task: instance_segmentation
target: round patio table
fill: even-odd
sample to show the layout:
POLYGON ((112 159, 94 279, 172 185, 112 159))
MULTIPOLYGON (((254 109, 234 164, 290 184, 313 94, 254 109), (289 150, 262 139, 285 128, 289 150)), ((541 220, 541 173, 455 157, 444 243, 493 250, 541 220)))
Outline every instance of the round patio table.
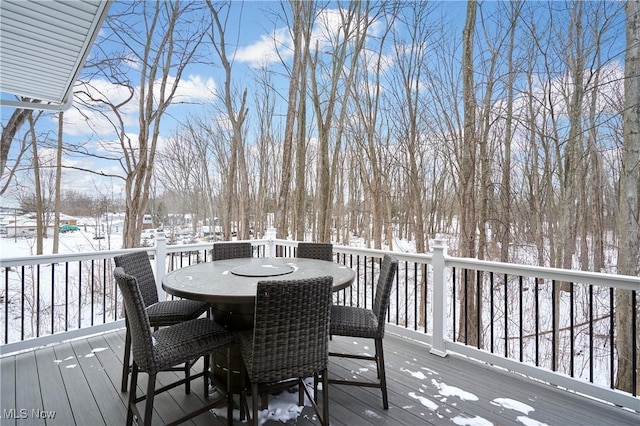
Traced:
POLYGON ((354 271, 349 267, 328 261, 302 258, 236 258, 202 263, 189 266, 173 271, 163 277, 162 287, 169 294, 184 298, 208 302, 212 305, 213 319, 233 331, 252 328, 256 294, 258 281, 273 280, 295 280, 329 275, 333 277, 333 291, 338 291, 351 285, 355 277, 354 271))

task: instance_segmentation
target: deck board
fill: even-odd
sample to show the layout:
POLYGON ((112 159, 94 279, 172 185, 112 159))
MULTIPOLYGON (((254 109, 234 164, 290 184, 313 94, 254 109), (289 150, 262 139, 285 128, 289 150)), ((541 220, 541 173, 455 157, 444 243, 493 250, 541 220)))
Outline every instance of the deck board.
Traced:
POLYGON ((36 425, 44 425, 45 421, 34 416, 32 410, 40 409, 44 407, 42 400, 36 362, 35 352, 27 352, 21 354, 16 357, 16 388, 21 390, 16 392, 15 402, 17 410, 25 410, 21 414, 24 416, 17 422, 21 425, 23 424, 36 425))
MULTIPOLYGON (((71 409, 73 413, 75 424, 97 425, 105 423, 100 413, 97 402, 92 393, 88 382, 84 374, 71 344, 69 342, 53 346, 56 359, 61 361, 58 365, 64 384, 64 388, 57 391, 65 390, 68 396, 71 409)), ((48 410, 57 410, 57 407, 47 407, 48 410)), ((57 390, 49 390, 43 389, 43 391, 55 391, 57 390)))
MULTIPOLYGON (((48 347, 35 351, 40 388, 44 390, 48 389, 53 390, 60 390, 64 389, 63 379, 57 364, 55 354, 52 347, 48 347)), ((47 425, 59 425, 63 426, 75 423, 74 422, 73 414, 70 407, 68 393, 60 391, 55 391, 51 392, 41 392, 44 407, 57 407, 54 418, 46 420, 47 425)))
MULTIPOLYGON (((0 359, 0 405, 2 410, 9 410, 17 408, 15 399, 16 395, 15 388, 16 390, 15 371, 15 359, 14 355, 9 357, 4 357, 0 359)), ((7 414, 3 411, 0 415, 2 420, 2 424, 7 426, 16 424, 16 420, 6 418, 7 414)))
POLYGON ((82 371, 95 400, 100 401, 97 405, 104 421, 108 425, 124 424, 126 419, 124 408, 126 407, 122 402, 119 396, 116 388, 104 372, 104 368, 99 358, 96 357, 96 353, 92 352, 92 348, 87 340, 82 339, 73 342, 72 346, 74 350, 78 364, 82 371), (113 409, 113 407, 121 407, 121 409, 113 409))
MULTIPOLYGON (((384 342, 390 407, 388 411, 383 410, 380 389, 331 385, 330 390, 331 423, 335 426, 367 426, 380 425, 453 424, 465 418, 475 418, 474 424, 481 424, 482 420, 495 424, 521 424, 525 421, 551 425, 640 425, 640 415, 577 395, 454 355, 443 358, 430 354, 427 346, 388 332, 384 342), (495 403, 498 398, 506 398, 529 405, 533 410, 527 414, 495 403)), ((122 424, 125 418, 128 393, 119 392, 125 333, 121 330, 1 358, 1 425, 46 424, 38 419, 7 419, 5 409, 37 408, 56 411, 57 417, 46 425, 65 424, 91 425, 104 424, 122 424)), ((154 425, 175 419, 204 401, 201 380, 193 381, 191 395, 185 395, 183 385, 158 396, 154 405, 154 425)), ((331 377, 375 377, 375 366, 370 362, 331 357, 329 369, 331 377)), ((330 344, 332 350, 356 350, 371 353, 373 346, 369 341, 334 337, 330 344)), ((225 426, 226 407, 205 413, 186 424, 225 426)), ((319 424, 311 407, 305 407, 300 416, 285 424, 303 426, 319 424)), ((159 386, 180 377, 181 373, 164 372, 159 374, 159 386)), ((140 374, 139 393, 146 388, 146 374, 140 374)), ((271 420, 264 425, 274 426, 282 423, 271 420)), ((235 420, 236 425, 246 424, 235 420)), ((201 362, 193 369, 201 368, 201 362)))

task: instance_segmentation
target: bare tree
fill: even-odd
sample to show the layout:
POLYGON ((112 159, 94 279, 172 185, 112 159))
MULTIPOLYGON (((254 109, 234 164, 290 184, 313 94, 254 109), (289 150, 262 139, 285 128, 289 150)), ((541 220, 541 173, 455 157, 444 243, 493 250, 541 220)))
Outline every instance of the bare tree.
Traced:
MULTIPOLYGON (((386 65, 386 58, 383 52, 386 47, 386 41, 396 20, 398 11, 393 9, 398 6, 394 4, 394 8, 389 11, 388 19, 392 22, 386 22, 386 28, 376 39, 377 49, 363 49, 358 65, 358 73, 351 88, 352 107, 354 112, 349 114, 352 118, 346 123, 348 131, 347 136, 355 145, 352 161, 358 168, 364 192, 368 194, 368 209, 364 212, 371 221, 370 231, 366 231, 367 242, 373 241, 373 248, 381 249, 383 238, 383 226, 385 214, 385 193, 389 191, 384 186, 386 182, 383 163, 389 163, 390 159, 385 149, 385 142, 390 136, 385 137, 385 126, 381 125, 382 119, 382 96, 384 75, 383 70, 386 65)), ((404 101, 398 103, 404 106, 404 101)), ((404 112, 404 108, 398 108, 404 112)))
MULTIPOLYGON (((121 163, 125 173, 125 202, 124 247, 135 247, 139 245, 143 219, 148 203, 156 151, 162 118, 173 101, 183 73, 197 53, 207 28, 207 20, 190 20, 201 7, 196 3, 175 1, 171 2, 141 2, 133 2, 121 15, 111 17, 106 23, 126 50, 138 62, 140 83, 137 89, 138 134, 135 141, 130 140, 123 131, 119 133, 123 158, 121 163), (138 23, 139 18, 143 24, 138 23)), ((120 83, 130 87, 134 85, 120 81, 120 83)))
MULTIPOLYGON (((210 35, 210 40, 224 69, 224 90, 221 95, 223 104, 231 127, 231 156, 228 170, 226 186, 228 190, 227 197, 227 207, 228 217, 232 216, 231 212, 235 204, 237 204, 238 215, 237 220, 239 224, 238 231, 238 238, 245 239, 249 237, 249 221, 250 217, 249 208, 249 197, 248 174, 245 159, 245 143, 244 139, 245 127, 245 121, 247 114, 247 89, 242 90, 242 94, 234 93, 231 86, 232 81, 232 62, 227 52, 227 43, 225 39, 225 34, 228 16, 222 20, 219 11, 225 8, 229 10, 230 4, 215 8, 210 0, 207 0, 207 4, 213 18, 214 25, 210 35), (239 105, 234 103, 234 99, 240 99, 239 105)), ((228 228, 231 223, 226 223, 228 239, 232 234, 228 228)))
MULTIPOLYGON (((476 0, 470 0, 467 4, 466 22, 463 32, 463 55, 462 60, 464 124, 464 139, 458 156, 460 186, 458 194, 458 212, 460 220, 460 251, 462 256, 475 257, 476 251, 476 158, 477 152, 476 115, 477 102, 475 96, 473 55, 474 35, 476 23, 476 14, 477 4, 476 0)), ((458 340, 466 342, 471 345, 477 345, 480 337, 477 333, 478 327, 478 302, 475 279, 471 273, 461 285, 458 296, 463 307, 459 320, 459 331, 458 340)))
MULTIPOLYGON (((629 1, 626 5, 626 32, 627 46, 625 58, 625 105, 623 114, 624 130, 624 140, 622 156, 622 166, 620 180, 620 216, 618 224, 619 238, 617 267, 620 274, 637 276, 640 272, 640 112, 640 3, 629 1)), ((630 355, 634 353, 633 342, 640 346, 640 339, 632 334, 633 309, 637 309, 639 303, 632 299, 633 292, 627 290, 617 289, 615 294, 616 346, 618 358, 618 365, 616 379, 616 388, 632 393, 633 376, 638 372, 633 370, 634 361, 630 355)), ((635 393, 640 390, 640 383, 636 383, 635 393)), ((636 369, 639 364, 640 359, 635 359, 636 369)), ((640 351, 636 349, 636 353, 640 358, 640 351)), ((636 312, 636 322, 638 317, 636 312)))
POLYGON ((311 100, 317 122, 318 134, 317 198, 317 210, 319 215, 318 228, 318 240, 323 241, 330 241, 333 215, 333 197, 336 171, 339 163, 339 155, 347 110, 345 106, 349 99, 350 90, 357 67, 358 56, 364 45, 368 28, 371 22, 368 16, 369 11, 359 2, 350 2, 347 9, 343 9, 339 2, 338 9, 340 24, 338 31, 332 35, 326 22, 321 23, 327 27, 323 30, 328 33, 326 62, 322 61, 323 57, 318 40, 313 51, 308 51, 306 59, 309 65, 311 100), (333 146, 329 143, 333 139, 333 146))
MULTIPOLYGON (((293 178, 293 166, 294 134, 296 130, 296 120, 299 109, 303 103, 301 99, 306 94, 300 90, 301 81, 305 78, 303 74, 305 69, 303 65, 305 58, 303 46, 307 49, 311 31, 311 22, 312 12, 315 8, 315 3, 311 1, 305 2, 291 1, 290 5, 293 11, 291 33, 293 45, 293 63, 290 70, 287 103, 287 109, 284 133, 282 144, 280 189, 277 198, 275 216, 275 226, 279 235, 285 236, 289 235, 289 230, 287 216, 289 209, 291 185, 293 178), (302 43, 306 38, 307 44, 302 43)), ((303 120, 307 115, 302 115, 298 117, 300 133, 306 124, 303 120)), ((298 182, 305 177, 302 169, 297 168, 298 182)), ((298 146, 303 149, 305 141, 299 141, 298 146)))
POLYGON ((54 254, 58 253, 59 243, 59 224, 61 200, 61 189, 62 167, 63 141, 64 115, 62 110, 58 114, 58 124, 57 143, 56 154, 55 177, 54 212, 53 246, 52 251, 54 254))
POLYGON ((0 186, 0 195, 5 193, 14 176, 16 171, 20 165, 20 160, 29 147, 24 143, 26 139, 21 139, 22 142, 15 160, 11 166, 7 168, 9 153, 11 151, 12 143, 19 135, 19 132, 23 125, 28 122, 33 115, 34 110, 28 109, 15 109, 7 121, 2 127, 2 132, 0 142, 0 176, 3 182, 0 186))
POLYGON ((43 254, 43 242, 45 221, 44 220, 44 214, 45 214, 43 193, 41 184, 40 167, 40 162, 38 152, 37 140, 35 128, 35 121, 32 116, 28 116, 29 128, 29 132, 31 141, 32 153, 32 160, 34 176, 36 208, 36 222, 37 226, 36 231, 36 254, 38 255, 43 254))

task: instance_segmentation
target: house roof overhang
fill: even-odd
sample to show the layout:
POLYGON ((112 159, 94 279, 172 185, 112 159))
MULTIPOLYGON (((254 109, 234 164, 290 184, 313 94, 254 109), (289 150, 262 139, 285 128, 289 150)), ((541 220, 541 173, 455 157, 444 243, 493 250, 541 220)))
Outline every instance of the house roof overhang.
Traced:
POLYGON ((107 14, 111 2, 103 0, 77 0, 73 1, 47 0, 1 0, 0 5, 0 91, 2 95, 0 105, 18 108, 60 110, 70 107, 73 99, 73 86, 87 58, 89 52, 107 14), (16 98, 10 99, 13 94, 16 98))

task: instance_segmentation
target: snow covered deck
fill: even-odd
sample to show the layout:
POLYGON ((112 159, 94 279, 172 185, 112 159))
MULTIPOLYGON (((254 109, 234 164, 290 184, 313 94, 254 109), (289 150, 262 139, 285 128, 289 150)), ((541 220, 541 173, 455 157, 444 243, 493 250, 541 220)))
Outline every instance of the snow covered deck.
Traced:
MULTIPOLYGON (((431 424, 486 425, 490 424, 559 425, 640 425, 640 414, 546 385, 516 374, 505 372, 452 354, 444 358, 430 354, 428 346, 400 335, 398 327, 390 327, 384 340, 389 392, 389 411, 383 411, 378 389, 330 386, 331 425, 404 425, 431 424)), ((0 412, 2 425, 40 424, 80 425, 123 424, 125 420, 127 395, 119 390, 124 340, 124 330, 120 330, 0 358, 1 378, 0 412)), ((155 407, 155 421, 159 424, 179 417, 183 408, 197 403, 202 397, 200 386, 193 386, 191 395, 185 396, 181 386, 157 397, 155 407)), ((347 378, 355 374, 375 375, 375 368, 344 359, 331 359, 329 370, 332 376, 347 378)), ((286 393, 271 398, 270 409, 280 411, 266 425, 281 424, 297 396, 286 393)), ((219 415, 206 413, 196 418, 191 424, 225 425, 226 409, 221 409, 219 415)), ((364 351, 370 351, 367 341, 334 337, 331 343, 333 349, 358 346, 364 351)), ((305 407, 301 414, 286 423, 299 425, 318 424, 311 407, 305 407)), ((162 373, 160 381, 169 380, 172 373, 162 373)))

